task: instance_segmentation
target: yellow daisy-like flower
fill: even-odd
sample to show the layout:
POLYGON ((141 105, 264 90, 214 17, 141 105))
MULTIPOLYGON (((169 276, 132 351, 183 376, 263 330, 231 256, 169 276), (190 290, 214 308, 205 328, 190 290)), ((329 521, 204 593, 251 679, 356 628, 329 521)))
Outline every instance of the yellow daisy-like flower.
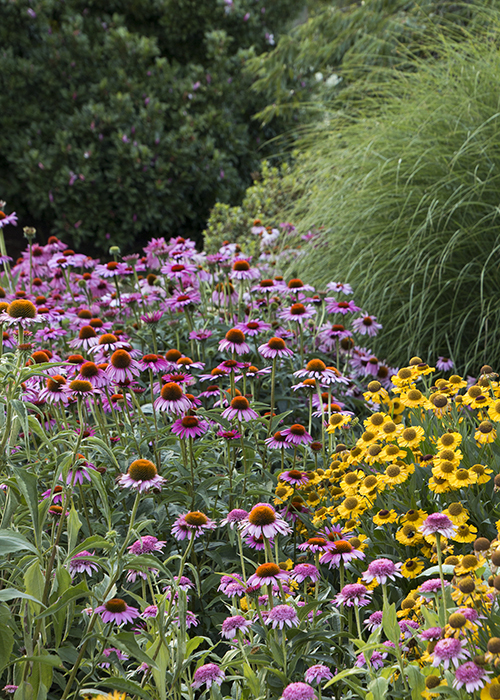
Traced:
POLYGON ((355 470, 357 471, 348 472, 343 476, 339 484, 339 488, 341 488, 343 492, 346 496, 353 495, 357 493, 360 486, 365 475, 363 471, 359 470, 355 470))
POLYGON ((364 461, 365 461, 367 465, 372 465, 381 461, 380 456, 382 452, 382 446, 376 443, 374 443, 368 447, 366 452, 364 461))
POLYGON ((451 488, 447 479, 438 476, 434 476, 429 479, 428 486, 431 491, 437 494, 442 494, 451 491, 451 488))
POLYGON ((450 518, 454 524, 459 525, 466 522, 469 517, 469 513, 467 509, 459 502, 454 502, 449 505, 447 509, 441 511, 450 518))
POLYGON ((431 367, 425 362, 421 362, 413 366, 416 377, 422 376, 426 376, 436 371, 435 368, 431 367))
POLYGON ((394 509, 388 510, 382 509, 373 517, 373 521, 376 525, 381 526, 392 523, 396 522, 398 519, 398 515, 394 509))
POLYGON ((429 397, 429 401, 432 409, 436 417, 441 418, 450 411, 450 404, 448 398, 445 394, 439 391, 432 393, 429 397))
POLYGON ((394 422, 398 422, 397 418, 404 412, 405 406, 399 398, 395 397, 389 401, 388 406, 387 412, 391 417, 394 422))
POLYGON ((395 464, 391 464, 386 468, 384 473, 382 476, 386 484, 391 488, 397 485, 405 482, 409 477, 409 473, 405 465, 395 464))
POLYGON ((351 415, 344 415, 339 413, 335 413, 330 416, 328 427, 326 429, 326 433, 334 433, 338 429, 349 423, 352 417, 351 415))
POLYGON ((432 698, 442 697, 442 694, 439 692, 432 692, 436 688, 442 688, 448 686, 446 679, 443 679, 433 674, 426 677, 426 689, 421 692, 421 696, 427 700, 432 700, 432 698))
POLYGON ((400 517, 401 523, 409 523, 416 527, 420 526, 426 518, 428 514, 424 511, 420 509, 410 509, 404 514, 400 517))
POLYGON ((280 569, 287 571, 291 571, 292 570, 294 565, 292 560, 290 558, 285 561, 279 563, 280 569))
POLYGON ((275 497, 274 501, 275 505, 280 505, 286 502, 289 497, 294 493, 294 489, 288 484, 283 482, 279 482, 275 490, 275 497))
POLYGON ((400 433, 402 429, 402 425, 396 424, 393 420, 389 420, 383 425, 381 429, 380 434, 383 439, 388 442, 394 441, 400 433))
POLYGON ((350 496, 343 501, 338 507, 338 513, 341 518, 346 519, 356 519, 360 514, 366 510, 368 504, 364 498, 359 496, 350 496))
POLYGON ((243 612, 247 612, 249 608, 248 603, 246 596, 243 596, 240 600, 239 602, 240 608, 243 612))
POLYGON ((404 459, 407 455, 406 451, 400 449, 401 448, 397 445, 393 443, 385 445, 379 456, 379 462, 394 462, 400 459, 404 459))
POLYGON ((471 542, 475 540, 477 535, 477 528, 470 524, 463 523, 458 525, 456 529, 456 534, 451 539, 457 542, 464 543, 471 542))
POLYGON ((482 421, 478 427, 474 435, 475 439, 479 445, 489 444, 495 441, 497 436, 496 430, 490 421, 482 421))
POLYGON ((422 441, 425 437, 425 432, 423 427, 419 426, 410 426, 403 430, 398 438, 398 443, 401 447, 405 447, 409 448, 413 450, 419 446, 422 441))
POLYGON ((375 498, 377 494, 385 490, 386 485, 382 478, 378 475, 373 474, 365 477, 359 489, 360 494, 371 498, 375 498))
POLYGON ((120 693, 116 690, 115 689, 112 693, 108 693, 104 695, 99 694, 101 695, 95 696, 94 695, 93 700, 126 700, 126 697, 127 699, 126 693, 120 693))
POLYGON ((448 384, 452 393, 457 393, 461 388, 465 388, 467 385, 467 381, 462 378, 458 375, 451 375, 448 380, 448 384))
POLYGON ((425 566, 423 561, 419 558, 411 558, 406 560, 403 564, 401 568, 401 572, 404 577, 408 579, 412 579, 416 577, 423 570, 425 566))
POLYGON ((378 436, 376 432, 366 430, 356 442, 356 446, 362 448, 360 449, 365 449, 369 446, 373 444, 378 441, 378 436))
POLYGON ((391 419, 385 414, 381 412, 377 412, 370 415, 364 422, 365 429, 369 431, 375 432, 380 431, 384 423, 391 419))
POLYGON ((480 700, 500 700, 500 676, 497 676, 490 681, 485 684, 480 693, 480 700))
POLYGON ((475 464, 469 469, 477 474, 477 479, 476 483, 479 485, 487 483, 491 478, 492 470, 480 464, 475 464))
POLYGON ((454 464, 450 461, 442 460, 440 463, 432 467, 432 473, 434 478, 449 480, 455 472, 456 468, 454 464))
POLYGON ((360 464, 362 460, 365 453, 364 449, 358 446, 351 449, 349 455, 346 460, 347 463, 352 466, 360 464))
POLYGON ((462 403, 474 409, 488 408, 492 401, 488 389, 475 385, 470 388, 462 398, 462 403))
POLYGON ((391 379, 392 384, 394 384, 394 391, 408 388, 414 384, 416 373, 413 365, 409 367, 405 367, 400 369, 397 374, 392 376, 391 379))
POLYGON ((460 564, 455 567, 455 573, 460 576, 468 574, 475 571, 485 564, 485 557, 477 557, 473 554, 468 554, 461 557, 460 564))
POLYGON ((431 408, 430 402, 420 390, 416 389, 411 389, 405 393, 402 393, 400 398, 403 405, 409 408, 413 408, 420 407, 424 409, 428 409, 431 408))
POLYGON ((453 450, 449 448, 440 449, 437 455, 434 459, 434 465, 438 466, 443 462, 451 462, 454 467, 458 467, 463 457, 462 451, 458 450, 453 450))
POLYGON ((462 468, 457 470, 450 476, 449 481, 450 485, 453 490, 457 490, 461 488, 465 488, 472 485, 476 483, 477 479, 477 474, 471 470, 462 468))
POLYGON ((314 527, 318 528, 328 518, 329 514, 329 509, 324 507, 315 511, 312 519, 312 523, 314 527))
POLYGON ((449 449, 454 450, 460 445, 462 441, 462 437, 460 433, 452 431, 453 432, 447 432, 440 436, 437 442, 437 446, 439 450, 444 449, 449 449))
POLYGON ((414 525, 410 523, 407 523, 397 531, 395 535, 397 541, 406 546, 417 546, 423 543, 424 539, 422 535, 414 525))
POLYGON ((389 395, 387 391, 378 381, 374 380, 368 384, 368 391, 363 393, 365 400, 374 404, 378 405, 387 402, 389 399, 389 395))
POLYGON ((495 422, 500 422, 500 401, 496 401, 490 405, 488 409, 488 413, 490 420, 494 421, 495 422))

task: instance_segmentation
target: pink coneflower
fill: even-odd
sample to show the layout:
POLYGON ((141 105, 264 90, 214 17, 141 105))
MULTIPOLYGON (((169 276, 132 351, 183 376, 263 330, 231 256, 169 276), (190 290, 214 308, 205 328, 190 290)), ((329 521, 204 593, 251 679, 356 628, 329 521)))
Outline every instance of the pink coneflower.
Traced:
POLYGON ((46 380, 46 386, 40 392, 39 399, 48 403, 55 403, 60 402, 66 405, 69 401, 68 388, 66 378, 59 374, 56 374, 46 380))
POLYGON ((305 485, 309 482, 309 478, 306 472, 304 472, 294 469, 279 473, 278 480, 283 481, 289 483, 294 486, 305 485))
POLYGON ((308 292, 313 292, 316 290, 313 286, 303 283, 301 279, 295 278, 289 281, 286 287, 287 293, 292 294, 296 294, 308 292))
MULTIPOLYGON (((127 572, 126 581, 129 582, 134 583, 138 578, 143 580, 147 580, 148 576, 146 572, 136 569, 129 569, 127 572)), ((149 568, 146 570, 154 576, 158 575, 158 570, 153 568, 149 568)))
POLYGON ((240 575, 235 573, 231 575, 222 575, 220 583, 218 590, 230 597, 235 596, 233 595, 240 597, 245 594, 246 587, 240 575))
POLYGON ((311 360, 307 363, 306 368, 294 372, 294 376, 301 378, 315 379, 321 384, 329 385, 330 384, 341 382, 341 378, 346 381, 338 371, 334 371, 334 369, 327 367, 325 363, 321 360, 316 358, 311 360))
POLYGON ((311 305, 305 305, 301 303, 295 303, 290 307, 285 309, 279 313, 279 318, 280 318, 286 321, 302 324, 312 318, 316 315, 316 309, 311 305))
POLYGON ((259 415, 252 409, 250 407, 248 400, 243 396, 237 396, 232 399, 229 407, 222 412, 222 417, 231 420, 235 418, 241 422, 247 422, 253 419, 259 418, 259 415))
POLYGON ((243 509, 232 509, 225 518, 220 521, 220 525, 229 525, 231 529, 235 529, 233 527, 248 517, 248 512, 243 509))
POLYGON ((89 361, 81 364, 78 368, 78 373, 75 379, 88 381, 96 388, 103 388, 108 382, 108 377, 104 371, 97 365, 93 362, 89 361))
POLYGON ((465 686, 466 693, 472 693, 483 688, 488 678, 488 675, 484 668, 479 666, 473 662, 470 661, 457 667, 455 673, 455 679, 453 682, 453 688, 459 689, 465 686))
POLYGON ((111 278, 131 274, 132 270, 127 264, 122 262, 111 261, 106 264, 100 264, 96 266, 95 270, 97 274, 101 277, 106 278, 111 278))
POLYGON ((439 356, 437 361, 436 364, 436 368, 440 371, 448 371, 453 369, 454 367, 454 363, 452 359, 440 356, 439 356))
POLYGON ((340 566, 340 563, 347 563, 354 559, 365 559, 365 553, 355 548, 348 540, 339 539, 329 543, 329 545, 323 554, 320 559, 320 563, 324 564, 328 564, 330 569, 334 567, 340 566))
POLYGON ((469 652, 461 646, 467 642, 450 637, 438 641, 433 650, 433 659, 432 666, 436 667, 443 663, 444 670, 449 669, 450 661, 455 667, 459 665, 459 661, 464 659, 470 656, 469 652))
POLYGON ((183 311, 186 307, 195 305, 201 303, 201 295, 195 290, 183 290, 183 291, 174 293, 171 298, 167 299, 165 302, 166 307, 174 311, 183 311))
POLYGON ((129 488, 137 491, 141 493, 146 492, 153 488, 161 489, 162 485, 165 481, 164 477, 159 476, 156 467, 151 461, 144 459, 137 459, 129 467, 126 473, 118 477, 117 482, 122 488, 129 488))
POLYGON ((160 396, 154 401, 154 410, 165 411, 170 413, 179 414, 188 411, 191 407, 191 401, 186 397, 178 383, 174 382, 169 382, 161 388, 160 396))
POLYGON ((117 598, 113 598, 95 609, 94 612, 100 614, 104 623, 112 622, 120 625, 124 623, 131 622, 140 615, 138 609, 127 605, 124 600, 117 598))
POLYGON ((128 347, 126 342, 118 340, 117 336, 111 333, 105 333, 98 338, 98 343, 89 349, 89 352, 95 354, 99 361, 103 361, 108 355, 116 350, 128 347))
POLYGON ((122 349, 117 349, 111 356, 108 366, 106 370, 106 374, 111 382, 116 383, 121 383, 132 382, 135 376, 139 375, 141 370, 138 364, 126 350, 122 349))
POLYGON ((296 610, 290 605, 282 604, 276 606, 267 612, 265 620, 266 624, 271 624, 273 629, 279 628, 281 631, 286 627, 292 628, 299 625, 299 619, 296 610))
POLYGON ((155 536, 146 535, 145 536, 133 543, 128 549, 131 553, 135 555, 148 554, 159 551, 162 551, 166 543, 165 541, 159 541, 155 536))
POLYGON ((242 615, 236 615, 225 619, 222 624, 221 635, 223 638, 233 640, 238 632, 244 634, 251 628, 252 621, 246 620, 242 615))
POLYGON ((304 679, 308 684, 315 683, 320 683, 323 681, 329 680, 333 678, 333 674, 330 669, 326 666, 322 664, 316 664, 307 669, 304 675, 304 679))
POLYGON ((352 300, 350 301, 336 301, 336 299, 331 297, 325 298, 326 309, 327 313, 339 313, 345 315, 351 313, 355 313, 361 311, 360 307, 357 307, 352 300))
POLYGON ((418 529, 421 531, 424 536, 439 535, 446 538, 453 538, 456 532, 456 527, 447 515, 440 513, 433 513, 426 518, 418 529))
POLYGON ((350 608, 355 605, 359 607, 363 607, 367 605, 371 602, 371 592, 362 584, 354 583, 356 584, 349 584, 343 587, 341 591, 336 595, 333 601, 336 606, 345 605, 350 608))
MULTIPOLYGON (((119 661, 124 661, 129 659, 129 656, 125 653, 116 648, 107 648, 103 649, 102 653, 107 659, 114 654, 119 661)), ((102 668, 109 669, 112 663, 108 662, 102 662, 98 665, 102 668)))
MULTIPOLYGON (((431 594, 440 592, 442 590, 441 585, 441 581, 438 577, 433 579, 430 579, 421 584, 418 590, 420 593, 424 593, 431 594)), ((448 581, 444 581, 445 587, 450 585, 448 581)))
POLYGON ((237 323, 236 328, 244 332, 248 336, 253 337, 268 331, 272 328, 271 324, 258 320, 252 319, 245 322, 237 323))
POLYGON ((400 571, 402 564, 400 563, 394 563, 393 561, 386 558, 381 558, 371 562, 362 577, 365 582, 370 583, 375 580, 380 584, 385 584, 389 579, 394 581, 396 577, 401 577, 402 575, 400 571))
POLYGON ((73 379, 69 384, 68 388, 71 394, 76 397, 87 398, 91 395, 95 393, 100 393, 99 389, 95 389, 91 382, 86 380, 73 379))
POLYGON ((251 268, 249 262, 243 259, 236 259, 233 263, 231 272, 230 276, 232 280, 250 280, 259 278, 260 274, 258 269, 254 268, 251 268))
POLYGON ((316 566, 306 563, 304 563, 295 565, 295 566, 291 573, 292 578, 300 584, 308 579, 313 583, 317 582, 320 578, 320 573, 316 566))
POLYGON ((200 666, 194 673, 194 679, 191 685, 193 688, 197 689, 206 683, 206 688, 209 689, 214 684, 221 685, 225 677, 225 672, 216 664, 211 663, 200 666))
POLYGON ((268 449, 282 449, 291 446, 287 439, 287 436, 280 431, 278 431, 268 438, 265 439, 265 443, 268 449))
POLYGON ((343 293, 347 295, 354 293, 350 284, 344 283, 335 282, 331 282, 326 285, 326 289, 335 293, 343 293))
POLYGON ((282 338, 274 337, 258 347, 258 351, 264 358, 269 359, 288 357, 292 357, 294 353, 291 349, 287 348, 285 342, 282 338))
POLYGON ((200 329, 202 330, 195 331, 191 331, 188 336, 190 340, 195 340, 202 341, 206 340, 211 337, 214 333, 210 330, 206 329, 200 329))
POLYGON ((287 289, 286 285, 283 280, 263 279, 255 286, 251 288, 251 292, 256 292, 260 294, 267 294, 286 293, 287 289))
POLYGON ((89 552, 85 550, 73 556, 70 561, 68 566, 70 575, 73 577, 76 573, 87 573, 90 577, 94 572, 98 571, 98 565, 87 558, 95 555, 93 552, 89 552))
POLYGON ((280 700, 313 700, 317 697, 313 687, 306 683, 300 682, 288 684, 284 689, 280 700))
POLYGON ((164 358, 160 355, 154 354, 145 354, 138 362, 139 367, 143 370, 151 370, 154 372, 162 372, 167 371, 170 367, 170 363, 164 358))
POLYGON ((186 278, 189 279, 193 275, 195 275, 198 269, 196 265, 189 263, 171 262, 167 262, 161 269, 161 273, 171 278, 185 280, 186 278))
POLYGON ((194 415, 188 415, 175 421, 172 425, 172 432, 177 435, 182 439, 189 438, 196 438, 206 433, 209 428, 208 422, 200 419, 194 415))
POLYGON ((422 631, 419 636, 422 640, 427 641, 438 641, 443 635, 443 628, 439 627, 433 627, 422 631))
POLYGON ((225 339, 219 342, 219 350, 224 351, 228 350, 238 355, 250 353, 250 348, 245 339, 245 335, 241 329, 233 328, 228 331, 225 336, 225 339))
POLYGON ((154 618, 152 617, 157 617, 158 613, 158 607, 155 605, 150 605, 145 608, 141 616, 145 619, 154 618))
POLYGON ((260 586, 278 584, 278 581, 288 581, 289 577, 288 573, 280 568, 277 564, 270 562, 272 563, 265 563, 257 567, 255 573, 249 577, 247 582, 248 586, 260 586))
POLYGON ((286 535, 292 531, 284 519, 276 513, 275 509, 270 504, 264 503, 259 503, 252 508, 246 519, 241 522, 241 532, 242 536, 252 535, 255 537, 263 536, 268 539, 274 537, 279 534, 286 535))
POLYGON ((238 303, 238 293, 230 282, 221 282, 217 283, 211 297, 212 302, 218 306, 229 305, 229 303, 234 304, 238 303))
POLYGON ((217 432, 217 436, 227 440, 229 441, 233 441, 238 440, 242 437, 240 433, 236 430, 225 430, 221 427, 217 432))
POLYGON ((282 435, 286 437, 287 443, 293 445, 293 446, 306 445, 312 442, 313 440, 312 436, 306 431, 305 427, 300 424, 293 424, 293 425, 280 431, 282 435))
MULTIPOLYGON (((257 551, 265 551, 265 541, 263 536, 256 537, 252 535, 248 535, 244 540, 245 545, 257 551)), ((269 538, 269 544, 272 548, 274 545, 274 538, 269 538)))
POLYGON ((366 315, 362 317, 354 319, 352 322, 352 327, 353 331, 358 333, 361 335, 367 335, 370 337, 377 336, 378 331, 382 329, 382 325, 378 323, 375 316, 366 315))
POLYGON ((164 311, 156 311, 141 315, 141 319, 145 324, 150 325, 155 325, 159 323, 164 314, 164 311))
MULTIPOLYGON (((369 662, 371 669, 376 670, 383 668, 384 664, 384 659, 387 658, 388 653, 382 653, 375 650, 371 655, 369 662)), ((356 657, 356 667, 363 667, 367 665, 367 661, 363 652, 356 657)))
POLYGON ((369 616, 363 623, 371 633, 377 629, 382 626, 383 611, 376 611, 369 616))
POLYGON ((327 551, 330 545, 329 541, 325 538, 320 536, 315 536, 310 538, 305 542, 298 545, 298 549, 302 551, 308 551, 312 553, 321 552, 327 551))
POLYGON ((203 513, 198 511, 194 511, 180 516, 175 522, 171 530, 172 535, 179 541, 193 537, 195 539, 202 535, 206 531, 215 529, 217 527, 215 522, 211 520, 203 513))
POLYGON ((1 314, 0 317, 1 322, 6 325, 16 325, 25 328, 34 323, 39 321, 37 309, 33 303, 27 299, 14 299, 1 314))
MULTIPOLYGON (((2 228, 6 226, 7 225, 12 225, 17 226, 17 216, 16 212, 12 212, 11 214, 7 215, 2 211, 0 211, 0 228, 2 228)), ((3 205, 5 204, 4 202, 3 205)))
POLYGON ((77 338, 70 341, 69 346, 73 348, 82 348, 87 351, 98 343, 98 337, 93 327, 89 325, 84 325, 80 330, 77 338))

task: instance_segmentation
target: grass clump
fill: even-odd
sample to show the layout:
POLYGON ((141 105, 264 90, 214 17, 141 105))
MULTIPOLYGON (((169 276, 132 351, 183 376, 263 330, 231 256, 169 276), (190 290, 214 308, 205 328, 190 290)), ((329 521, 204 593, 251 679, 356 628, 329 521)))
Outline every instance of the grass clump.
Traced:
POLYGON ((301 194, 295 208, 303 231, 314 225, 325 226, 321 235, 305 254, 308 267, 316 282, 327 282, 338 276, 354 285, 358 296, 386 326, 377 350, 391 361, 404 361, 410 351, 423 357, 452 356, 461 367, 480 364, 487 351, 490 361, 500 361, 499 329, 500 177, 500 84, 499 65, 500 13, 491 10, 489 27, 470 35, 462 27, 434 39, 412 56, 414 71, 374 70, 343 93, 344 110, 332 111, 310 131, 306 158, 302 162, 301 194))

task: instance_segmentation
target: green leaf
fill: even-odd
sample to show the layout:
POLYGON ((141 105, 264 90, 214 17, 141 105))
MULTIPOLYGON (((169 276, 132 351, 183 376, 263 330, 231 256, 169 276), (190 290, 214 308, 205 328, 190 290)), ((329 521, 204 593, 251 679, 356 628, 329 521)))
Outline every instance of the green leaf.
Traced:
POLYGON ((36 544, 38 545, 40 537, 39 529, 38 506, 38 493, 37 482, 38 480, 36 474, 20 467, 13 467, 13 470, 19 489, 24 497, 31 515, 36 544))
POLYGON ((0 669, 2 669, 9 663, 11 654, 13 649, 14 641, 14 635, 12 629, 6 624, 0 621, 0 669))
POLYGON ((76 543, 79 530, 81 529, 82 524, 78 514, 73 504, 72 503, 69 516, 67 520, 68 538, 68 550, 71 551, 74 547, 76 543))
POLYGON ((111 549, 113 545, 110 542, 98 535, 93 535, 86 539, 80 544, 73 549, 67 556, 66 561, 70 560, 73 557, 80 552, 89 550, 92 548, 100 548, 111 549))
POLYGON ((322 687, 326 688, 343 679, 348 677, 348 676, 360 674, 361 673, 366 674, 368 670, 361 668, 349 668, 351 669, 346 669, 337 674, 322 687))
MULTIPOLYGON (((45 580, 41 570, 40 564, 38 561, 34 561, 24 574, 24 580, 26 591, 26 593, 41 601, 42 601, 45 584, 45 580)), ((30 607, 33 611, 37 615, 40 611, 40 605, 30 603, 30 607)))
POLYGON ((23 656, 16 659, 16 663, 29 662, 35 662, 47 665, 54 667, 60 667, 62 663, 60 658, 56 655, 52 654, 41 654, 43 655, 27 656, 23 656))
POLYGON ((28 541, 23 535, 13 530, 0 530, 0 555, 4 555, 16 552, 20 550, 27 550, 38 555, 38 551, 35 546, 28 541))
POLYGON ((133 632, 121 632, 116 635, 115 639, 124 646, 127 651, 138 661, 145 663, 156 669, 158 668, 155 662, 141 649, 137 643, 136 638, 133 632))
POLYGON ((88 473, 92 481, 93 485, 97 490, 99 494, 101 500, 102 506, 107 522, 109 531, 112 529, 112 520, 111 513, 107 496, 107 493, 102 480, 101 474, 93 469, 89 469, 88 473))
POLYGON ((389 605, 385 604, 383 610, 382 626, 384 632, 389 640, 398 646, 399 643, 401 632, 398 624, 395 603, 389 605))
POLYGON ((381 676, 379 676, 372 681, 368 684, 367 688, 369 692, 367 695, 367 700, 385 700, 387 692, 388 686, 388 680, 381 676))
POLYGON ((6 589, 0 590, 0 601, 5 602, 15 599, 26 599, 35 603, 42 605, 41 601, 35 597, 27 593, 25 593, 13 588, 8 588, 6 589))
POLYGON ((417 666, 410 664, 406 667, 406 673, 407 673, 412 695, 412 700, 421 700, 422 695, 421 694, 425 689, 425 676, 421 672, 417 666))
MULTIPOLYGON (((151 694, 149 690, 142 688, 139 684, 132 681, 121 678, 109 678, 102 682, 100 685, 105 688, 109 688, 127 693, 132 697, 135 695, 146 700, 151 700, 151 694)), ((80 693, 84 695, 86 691, 82 689, 80 693)))
POLYGON ((91 595, 85 582, 80 582, 80 583, 67 589, 56 601, 37 616, 37 619, 41 619, 52 615, 68 605, 72 601, 83 597, 87 597, 91 595))
POLYGON ((243 673, 247 682, 249 688, 253 696, 257 697, 261 695, 260 690, 260 684, 257 676, 251 668, 248 663, 243 663, 243 673))

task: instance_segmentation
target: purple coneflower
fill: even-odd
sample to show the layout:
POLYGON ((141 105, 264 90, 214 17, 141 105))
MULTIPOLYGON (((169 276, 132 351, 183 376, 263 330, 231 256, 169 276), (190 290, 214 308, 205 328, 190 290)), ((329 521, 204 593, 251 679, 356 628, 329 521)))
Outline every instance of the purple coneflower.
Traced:
POLYGON ((316 566, 308 563, 303 563, 295 565, 295 566, 291 573, 291 577, 300 584, 308 579, 313 583, 317 582, 320 578, 320 573, 316 566))
POLYGON ((367 628, 371 633, 382 626, 383 611, 376 611, 370 615, 363 623, 367 628))
MULTIPOLYGON (((107 659, 114 653, 119 661, 124 661, 129 659, 129 655, 125 653, 116 648, 110 647, 112 648, 107 648, 103 649, 102 653, 107 659)), ((112 663, 108 662, 102 662, 98 665, 102 668, 109 669, 112 663)))
POLYGON ((251 628, 252 621, 246 620, 242 615, 236 615, 225 619, 222 624, 221 636, 226 639, 234 639, 238 631, 244 634, 251 628))
POLYGON ((279 313, 279 317, 285 321, 294 322, 299 324, 303 324, 316 315, 316 309, 311 305, 306 306, 301 303, 295 303, 290 307, 285 309, 279 313))
POLYGON ((229 525, 231 529, 235 529, 233 527, 243 520, 248 517, 248 512, 243 509, 233 509, 228 513, 226 517, 220 521, 220 525, 229 525))
POLYGON ((375 580, 380 584, 385 584, 389 579, 394 581, 396 577, 401 577, 402 575, 400 571, 402 564, 400 563, 396 563, 386 558, 381 558, 371 562, 362 577, 365 582, 370 583, 375 580))
POLYGON ((302 551, 308 551, 312 553, 320 552, 324 552, 328 550, 330 543, 327 539, 323 537, 316 536, 311 538, 297 546, 302 551))
POLYGON ((135 555, 148 554, 153 552, 162 551, 166 543, 165 541, 159 541, 155 536, 146 535, 145 536, 133 543, 128 549, 131 553, 135 555))
POLYGON ((265 563, 259 566, 258 566, 254 574, 250 576, 247 582, 249 586, 260 586, 277 584, 279 580, 283 581, 287 581, 289 577, 288 573, 280 568, 276 563, 265 563))
POLYGON ((459 661, 464 659, 470 656, 469 652, 461 646, 467 642, 450 637, 438 641, 433 650, 433 659, 432 666, 436 667, 442 664, 445 670, 449 668, 450 661, 455 667, 459 665, 459 661))
POLYGON ((131 622, 140 615, 138 609, 127 605, 124 600, 117 598, 113 598, 95 609, 94 612, 100 614, 101 617, 104 623, 112 622, 120 625, 124 623, 131 622))
POLYGON ((436 369, 440 370, 441 371, 448 371, 453 369, 454 367, 454 363, 452 359, 440 356, 439 356, 437 361, 436 364, 436 369))
MULTIPOLYGON (((265 551, 265 541, 263 536, 256 537, 252 535, 247 535, 244 541, 245 545, 257 551, 265 551)), ((269 544, 271 548, 274 546, 274 538, 269 538, 269 544)))
POLYGON ((162 372, 167 371, 170 367, 170 363, 166 359, 159 355, 153 353, 144 355, 138 362, 138 364, 141 370, 150 370, 154 372, 162 372))
POLYGON ((305 485, 309 482, 309 478, 306 472, 304 472, 294 469, 279 473, 278 480, 283 481, 289 483, 294 486, 301 485, 305 485))
POLYGON ((97 365, 93 362, 89 361, 81 364, 78 368, 78 372, 76 379, 90 382, 95 388, 103 388, 108 382, 108 375, 97 365))
POLYGON ((439 535, 446 538, 453 538, 456 532, 456 527, 447 515, 440 513, 433 513, 426 518, 418 529, 421 531, 424 536, 439 535))
POLYGON ((265 439, 265 443, 268 449, 282 449, 290 446, 290 444, 287 440, 287 436, 280 431, 278 431, 268 438, 265 439))
POLYGON ((172 297, 165 301, 165 306, 174 311, 183 311, 186 307, 195 305, 201 302, 200 294, 194 290, 183 290, 173 294, 172 297))
POLYGON ((284 689, 280 700, 313 700, 317 697, 313 687, 306 683, 300 682, 288 684, 284 689))
POLYGON ((96 333, 93 327, 89 325, 85 325, 80 329, 78 337, 70 341, 69 346, 73 348, 82 348, 87 351, 98 343, 98 338, 96 333))
POLYGON ((142 617, 146 619, 154 617, 156 617, 158 613, 158 607, 155 605, 150 605, 145 608, 142 614, 142 617))
POLYGON ((279 534, 285 535, 291 532, 290 527, 282 517, 276 513, 275 509, 270 504, 264 503, 259 503, 252 508, 247 517, 241 523, 241 532, 242 536, 252 535, 255 537, 263 536, 268 539, 272 538, 279 534))
POLYGON ((171 530, 173 536, 179 541, 192 537, 196 539, 206 531, 216 529, 216 523, 208 518, 205 514, 199 511, 194 511, 180 516, 175 522, 171 530))
MULTIPOLYGON (((418 590, 421 593, 430 593, 428 594, 435 593, 441 591, 441 581, 438 577, 433 579, 430 579, 421 584, 418 590)), ((446 586, 450 585, 448 581, 444 581, 444 585, 446 586)))
POLYGON ((258 351, 265 359, 270 359, 288 357, 292 357, 294 353, 291 349, 286 347, 286 342, 281 338, 277 337, 273 337, 265 343, 259 346, 258 351))
POLYGON ((250 348, 245 339, 245 334, 238 328, 233 328, 228 331, 225 336, 225 339, 219 342, 219 350, 224 351, 228 350, 238 355, 246 354, 250 352, 250 348))
POLYGON ((287 443, 293 445, 293 446, 306 445, 312 442, 313 440, 312 436, 308 433, 303 425, 299 424, 293 424, 291 427, 285 428, 280 431, 282 435, 286 436, 287 443))
POLYGON ((304 675, 304 679, 308 684, 316 683, 320 683, 323 681, 329 680, 333 678, 333 674, 330 669, 326 666, 322 664, 316 664, 307 669, 304 675))
POLYGON ((188 411, 192 406, 191 401, 187 398, 179 384, 175 382, 169 382, 163 386, 160 392, 160 397, 157 398, 154 403, 154 410, 165 411, 169 413, 179 414, 188 411))
POLYGON ((231 279, 242 280, 250 280, 259 278, 260 274, 257 268, 251 268, 249 262, 243 259, 237 259, 233 262, 232 269, 230 275, 231 279))
POLYGON ((351 607, 355 605, 359 607, 363 607, 367 605, 371 602, 371 592, 362 584, 355 583, 353 584, 349 584, 343 587, 341 591, 336 595, 333 601, 335 605, 346 605, 347 607, 351 607))
POLYGON ((165 479, 158 475, 157 468, 151 461, 144 459, 137 459, 129 467, 126 473, 118 477, 117 482, 123 488, 130 488, 141 493, 148 491, 152 488, 156 488, 161 489, 165 479))
POLYGON ((292 628, 299 625, 299 619, 296 610, 290 605, 282 604, 274 607, 266 613, 266 618, 265 620, 266 624, 271 624, 273 629, 279 628, 281 631, 286 627, 292 628))
POLYGON ((231 575, 222 575, 220 583, 218 590, 230 597, 234 595, 240 597, 245 594, 246 587, 240 575, 235 573, 231 575))
POLYGON ((214 684, 221 685, 225 677, 225 672, 216 664, 211 663, 200 666, 194 673, 194 679, 191 685, 193 688, 197 689, 206 683, 206 688, 209 689, 214 684))
POLYGON ((249 402, 244 396, 235 396, 231 401, 230 406, 221 413, 222 417, 231 420, 235 418, 241 422, 246 422, 260 417, 252 408, 251 410, 249 402))
POLYGON ((481 690, 484 686, 487 680, 488 675, 484 668, 480 667, 475 662, 470 661, 457 667, 455 673, 455 679, 453 682, 453 688, 459 689, 465 686, 466 693, 472 693, 477 690, 481 690))
POLYGON ((423 630, 419 635, 422 640, 427 641, 438 641, 442 637, 443 633, 443 628, 439 627, 433 627, 423 630))
POLYGON ((358 333, 361 335, 367 335, 371 337, 376 336, 379 330, 382 329, 382 324, 378 323, 375 316, 366 315, 362 317, 357 318, 352 321, 352 327, 353 331, 358 333))
POLYGON ((294 376, 301 378, 316 379, 319 383, 328 385, 339 382, 340 373, 332 369, 327 367, 325 363, 317 358, 311 360, 307 363, 306 367, 295 372, 294 371, 294 376))
POLYGON ((320 559, 320 563, 324 564, 328 564, 330 569, 334 567, 338 567, 342 563, 346 564, 355 559, 365 559, 365 553, 355 548, 348 540, 339 539, 334 541, 330 541, 328 546, 324 552, 320 559))
POLYGON ((69 572, 71 576, 73 576, 78 573, 87 573, 90 577, 94 572, 98 571, 98 565, 94 562, 88 559, 88 557, 94 556, 94 552, 89 552, 84 550, 72 557, 69 563, 69 572))
POLYGON ((133 359, 129 352, 123 349, 119 349, 112 353, 106 373, 110 381, 116 383, 121 383, 132 382, 135 376, 139 375, 141 370, 138 362, 133 359))
POLYGON ((261 333, 269 331, 272 327, 271 324, 258 320, 252 319, 245 322, 238 323, 235 327, 242 331, 248 336, 253 337, 258 335, 261 333))
POLYGON ((172 432, 177 435, 182 439, 189 438, 196 438, 206 433, 209 427, 208 422, 200 419, 194 415, 188 415, 175 421, 172 425, 172 432))
POLYGON ((351 313, 355 313, 361 311, 360 307, 357 307, 352 300, 350 301, 336 301, 336 299, 332 297, 325 298, 326 309, 327 313, 339 313, 345 315, 351 313))

